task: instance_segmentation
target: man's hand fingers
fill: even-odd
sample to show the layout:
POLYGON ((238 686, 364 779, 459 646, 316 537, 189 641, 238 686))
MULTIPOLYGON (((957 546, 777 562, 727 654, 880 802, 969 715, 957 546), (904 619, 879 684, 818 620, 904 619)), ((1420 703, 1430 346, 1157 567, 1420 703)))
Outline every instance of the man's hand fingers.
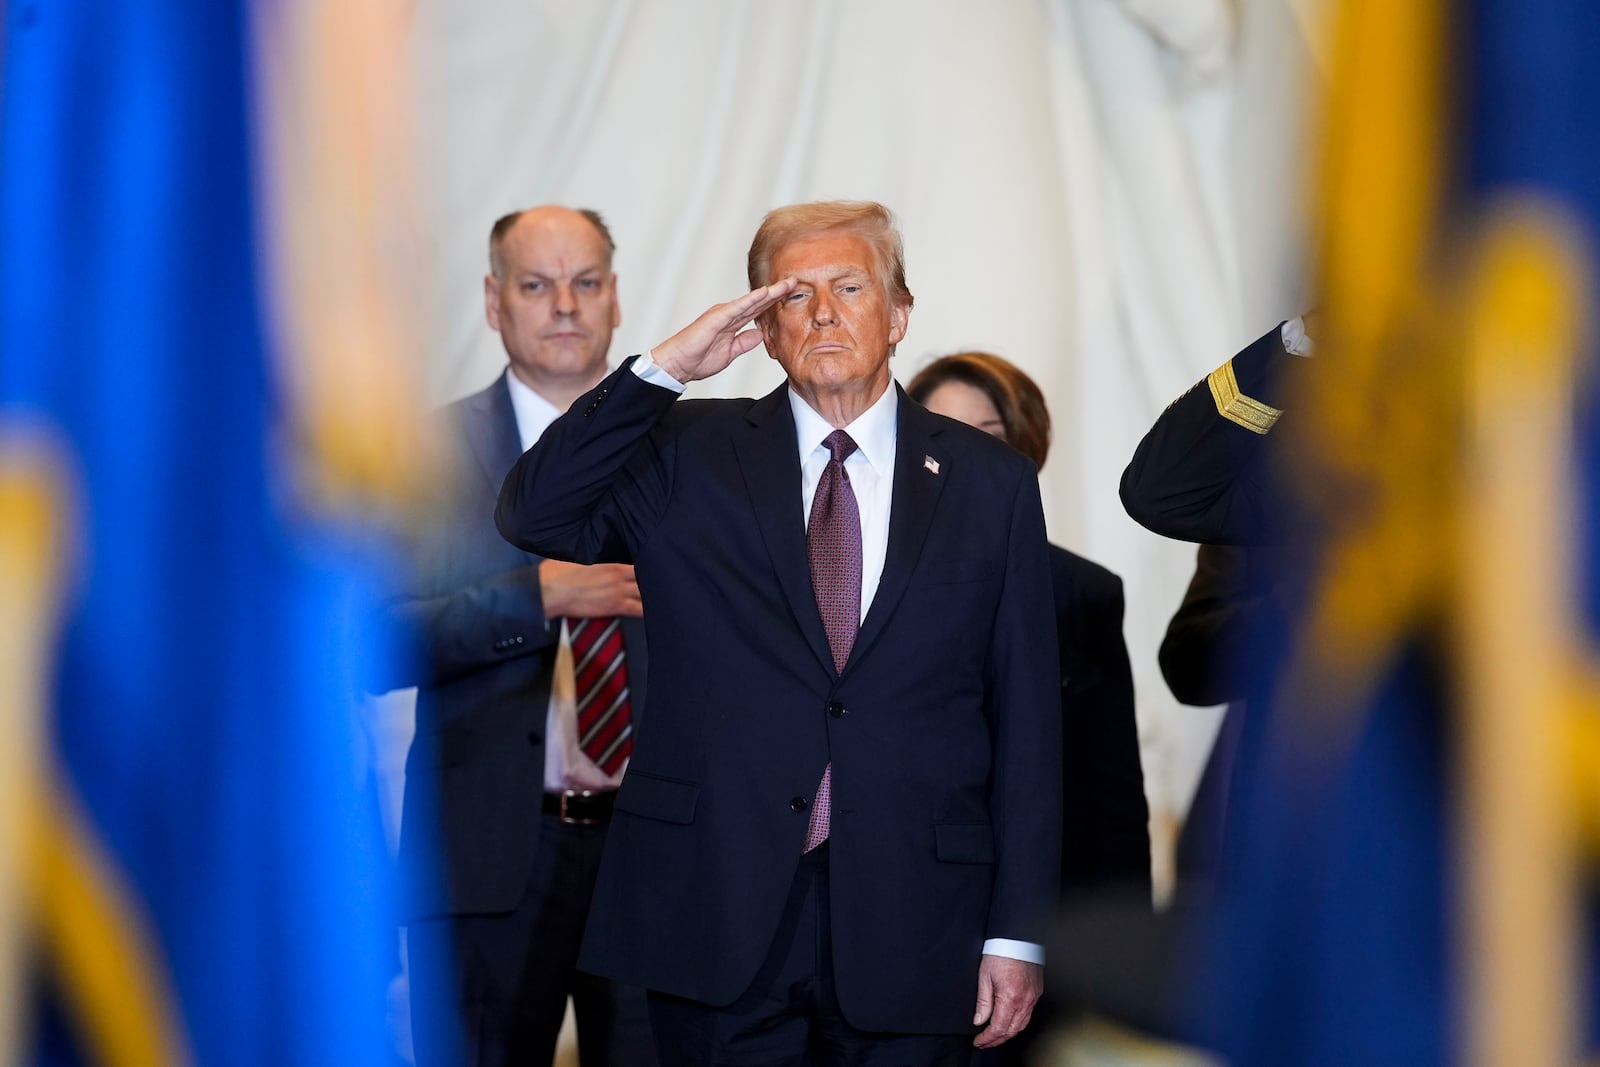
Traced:
POLYGON ((980 970, 978 985, 978 992, 973 1024, 981 1027, 989 1020, 993 1006, 994 988, 990 977, 985 971, 980 970))
POLYGON ((752 328, 736 335, 733 339, 733 355, 736 357, 745 353, 763 343, 764 338, 760 330, 752 328))
POLYGON ((751 291, 743 296, 719 307, 721 325, 713 342, 713 346, 726 335, 729 346, 727 362, 753 349, 764 339, 759 328, 744 329, 754 319, 791 292, 798 283, 794 278, 785 278, 771 285, 751 291))
POLYGON ((753 290, 736 299, 710 308, 692 323, 652 350, 658 366, 678 381, 685 383, 711 376, 725 368, 733 359, 755 347, 761 337, 759 330, 744 329, 753 319, 792 291, 798 283, 792 278, 786 278, 771 285, 753 290))
POLYGON ((997 993, 992 1014, 987 1027, 974 1038, 974 1047, 989 1048, 1001 1044, 1017 1034, 1027 1025, 1030 1013, 1026 1011, 1019 1011, 1019 1006, 1007 998, 1003 993, 997 993))
POLYGON ((723 306, 727 309, 729 324, 736 326, 742 326, 752 320, 795 289, 798 283, 795 278, 788 277, 763 287, 755 289, 723 306))
POLYGON ((1031 1016, 1031 1010, 1024 1009, 1001 991, 996 994, 995 1003, 988 1026, 974 1038, 974 1047, 985 1048, 994 1047, 1008 1040, 1025 1028, 1031 1016))
MULTIPOLYGON (((992 1048, 1011 1038, 1029 1023, 1032 1010, 1042 993, 1043 973, 1041 966, 998 956, 984 955, 980 964, 979 975, 979 1016, 988 1015, 988 1026, 974 1038, 974 1046, 980 1048, 992 1048), (986 997, 993 1004, 988 1011, 984 1010, 986 997)), ((976 1017, 975 1023, 981 1025, 983 1020, 976 1017)))
POLYGON ((592 617, 618 615, 636 617, 642 616, 642 605, 633 566, 628 564, 601 564, 586 566, 545 559, 539 566, 539 579, 547 616, 592 617))

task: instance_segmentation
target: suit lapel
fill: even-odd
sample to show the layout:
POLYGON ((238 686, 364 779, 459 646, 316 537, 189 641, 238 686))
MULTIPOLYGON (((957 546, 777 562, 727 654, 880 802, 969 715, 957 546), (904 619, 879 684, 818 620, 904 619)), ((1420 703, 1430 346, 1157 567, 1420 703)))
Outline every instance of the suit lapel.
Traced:
POLYGON ((505 477, 522 453, 516 418, 505 376, 510 373, 509 369, 490 386, 471 398, 467 405, 469 416, 464 427, 472 452, 491 488, 492 495, 497 498, 505 477))
POLYGON ((735 450, 769 556, 797 624, 811 649, 831 677, 835 669, 812 586, 806 547, 797 438, 785 384, 753 404, 746 415, 748 425, 735 450))
POLYGON ((846 673, 866 654, 881 635, 905 591, 920 556, 947 474, 949 456, 934 440, 942 428, 940 421, 907 397, 897 384, 898 400, 896 444, 889 528, 884 568, 870 608, 855 641, 846 673), (928 465, 930 458, 937 470, 928 465))

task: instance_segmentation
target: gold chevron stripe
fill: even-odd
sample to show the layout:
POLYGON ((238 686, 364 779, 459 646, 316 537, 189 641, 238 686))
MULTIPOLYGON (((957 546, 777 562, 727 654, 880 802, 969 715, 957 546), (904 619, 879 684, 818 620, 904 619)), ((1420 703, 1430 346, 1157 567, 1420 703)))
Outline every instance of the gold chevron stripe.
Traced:
POLYGON ((65 545, 70 544, 70 469, 48 430, 12 423, 0 427, 0 583, 9 595, 0 598, 0 1024, 0 1034, 25 1032, 17 1017, 25 971, 18 947, 32 942, 60 983, 66 1013, 79 1029, 93 1061, 115 1067, 165 1067, 190 1063, 159 953, 145 931, 133 898, 71 797, 50 782, 42 728, 49 705, 48 688, 70 572, 65 545))
POLYGON ((184 1044, 175 998, 171 994, 158 950, 145 930, 132 896, 74 803, 58 790, 53 803, 33 804, 33 904, 45 955, 64 992, 68 1012, 82 1028, 95 1060, 111 1067, 180 1067, 193 1061, 184 1044))
MULTIPOLYGON (((44 688, 54 635, 61 565, 59 546, 62 507, 49 474, 50 453, 38 434, 9 421, 0 425, 0 587, 7 591, 0 599, 0 1035, 16 1035, 27 1030, 20 1016, 27 984, 23 947, 29 942, 32 820, 40 790, 44 688)), ((0 1060, 20 1062, 21 1052, 9 1037, 0 1040, 0 1060)))
POLYGON ((1270 406, 1240 392, 1231 359, 1211 373, 1207 379, 1218 413, 1224 418, 1258 434, 1267 434, 1281 416, 1283 410, 1270 406))

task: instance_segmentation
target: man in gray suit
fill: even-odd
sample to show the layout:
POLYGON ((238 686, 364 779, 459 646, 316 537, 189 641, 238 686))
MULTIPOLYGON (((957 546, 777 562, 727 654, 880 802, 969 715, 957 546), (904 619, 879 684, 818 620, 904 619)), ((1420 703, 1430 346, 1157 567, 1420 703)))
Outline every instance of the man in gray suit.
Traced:
POLYGON ((388 684, 418 686, 416 735, 408 760, 400 855, 410 897, 405 904, 417 1064, 550 1064, 568 996, 573 997, 583 1066, 651 1064, 653 1056, 643 993, 575 970, 600 852, 643 698, 645 654, 639 594, 630 565, 581 566, 540 558, 509 546, 496 531, 492 517, 499 486, 517 458, 571 402, 602 379, 613 328, 620 322, 611 236, 598 213, 548 205, 508 215, 494 223, 484 287, 487 323, 500 334, 510 365, 492 385, 443 409, 438 417, 462 464, 423 539, 412 587, 389 603, 390 615, 415 639, 415 652, 388 684))

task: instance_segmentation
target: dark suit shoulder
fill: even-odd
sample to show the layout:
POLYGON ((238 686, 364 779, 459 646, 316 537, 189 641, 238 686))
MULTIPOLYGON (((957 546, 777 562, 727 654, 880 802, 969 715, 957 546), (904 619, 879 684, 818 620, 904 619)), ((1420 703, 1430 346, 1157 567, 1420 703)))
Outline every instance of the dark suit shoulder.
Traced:
POLYGON ((485 415, 493 411, 502 397, 509 403, 509 391, 504 375, 510 371, 504 371, 482 389, 435 407, 431 414, 440 419, 458 423, 485 415))
POLYGON ((935 439, 954 456, 982 461, 988 469, 1004 471, 1011 478, 1037 478, 1037 469, 1031 460, 999 438, 961 422, 932 412, 907 399, 901 405, 900 418, 913 424, 909 428, 921 430, 935 439))
POLYGON ((435 408, 429 414, 432 428, 444 445, 449 470, 434 492, 443 500, 475 499, 480 487, 477 483, 485 478, 490 491, 497 491, 500 480, 522 451, 515 413, 506 379, 510 371, 506 369, 484 388, 435 408))
POLYGON ((1055 544, 1050 544, 1049 554, 1052 577, 1058 589, 1070 589, 1075 597, 1092 604, 1115 605, 1120 614, 1123 601, 1123 581, 1117 574, 1104 566, 1055 544))
POLYGON ((681 431, 696 426, 708 428, 743 423, 748 417, 749 413, 761 403, 762 399, 742 398, 699 398, 678 400, 662 419, 661 425, 671 430, 681 431))
POLYGON ((1093 657, 1114 636, 1120 641, 1125 604, 1122 579, 1109 569, 1052 543, 1049 548, 1052 593, 1063 661, 1093 657))
POLYGON ((486 443, 506 436, 505 448, 520 451, 520 440, 517 436, 515 416, 505 378, 506 370, 487 386, 477 391, 436 407, 429 413, 435 428, 457 452, 457 461, 468 462, 473 451, 472 446, 475 439, 486 443))

